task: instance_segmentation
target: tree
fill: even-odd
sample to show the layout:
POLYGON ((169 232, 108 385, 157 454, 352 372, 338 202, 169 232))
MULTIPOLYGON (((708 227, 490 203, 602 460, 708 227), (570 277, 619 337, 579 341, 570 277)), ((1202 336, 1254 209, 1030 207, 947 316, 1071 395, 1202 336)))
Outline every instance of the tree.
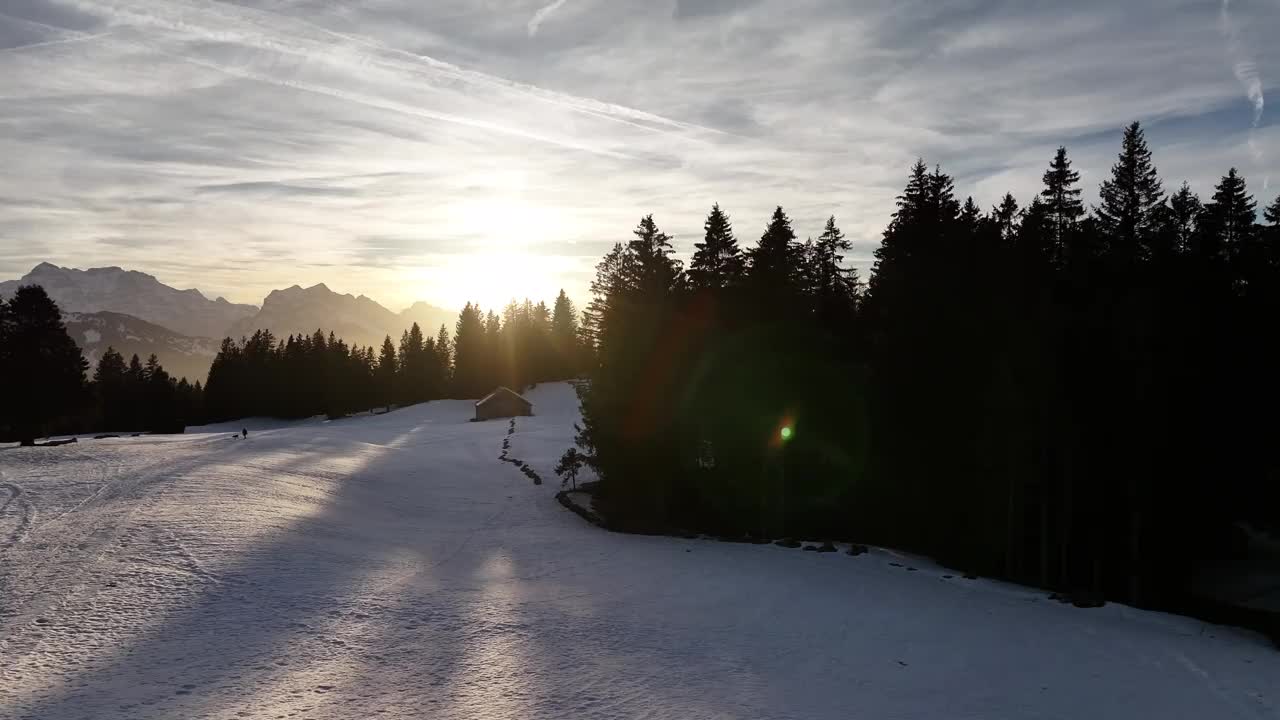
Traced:
POLYGON ((479 398, 492 389, 493 378, 487 376, 486 370, 490 362, 489 357, 485 355, 485 327, 481 308, 468 302, 461 312, 456 323, 453 341, 454 353, 453 389, 455 396, 465 398, 479 398))
POLYGON ((1011 193, 1006 193, 1000 204, 992 209, 991 216, 996 225, 1001 241, 1005 247, 1012 247, 1018 235, 1021 215, 1017 201, 1011 193))
POLYGON ((1278 195, 1274 202, 1264 209, 1264 220, 1273 227, 1280 227, 1280 195, 1278 195))
POLYGON ((829 322, 849 321, 855 308, 858 289, 858 280, 856 270, 842 266, 844 253, 852 249, 852 245, 837 226, 835 216, 830 216, 821 235, 813 246, 812 269, 819 314, 829 322))
POLYGON ((553 470, 562 480, 562 485, 571 484, 573 490, 576 491, 576 480, 579 473, 585 464, 586 458, 576 448, 570 447, 562 456, 553 470))
POLYGON ((1212 199, 1205 207, 1202 216, 1202 231, 1195 234, 1198 241, 1195 253, 1204 261, 1225 261, 1239 248, 1254 237, 1256 222, 1256 203, 1252 195, 1248 194, 1245 179, 1238 174, 1236 168, 1231 168, 1216 186, 1212 199))
POLYGON ((441 324, 436 337, 435 348, 441 365, 447 371, 452 365, 452 345, 449 332, 445 325, 441 324))
POLYGON ((640 292, 656 296, 664 296, 682 290, 686 281, 681 261, 675 259, 670 236, 660 230, 651 214, 642 218, 633 233, 635 237, 628 243, 627 250, 634 261, 628 266, 633 274, 632 283, 640 292))
POLYGON ((1100 203, 1094 211, 1100 230, 1106 241, 1108 254, 1123 265, 1150 257, 1150 244, 1158 227, 1159 210, 1164 200, 1164 192, 1139 122, 1134 122, 1125 129, 1121 151, 1108 179, 1103 181, 1099 189, 1100 203))
POLYGON ((0 377, 9 388, 4 409, 0 407, 0 423, 11 425, 22 445, 32 445, 49 422, 75 410, 85 399, 87 362, 74 342, 67 333, 57 306, 40 286, 21 286, 6 303, 7 310, 2 317, 4 348, 0 353, 0 377))
POLYGON ((384 339, 379 355, 376 373, 376 382, 378 402, 383 405, 389 405, 396 399, 398 387, 399 364, 395 346, 388 334, 384 339))
POLYGON ((552 312, 550 333, 552 348, 556 358, 556 373, 557 379, 574 377, 582 367, 581 353, 579 345, 579 331, 577 310, 562 288, 555 301, 552 312))
POLYGON ((745 261, 733 232, 730 220, 717 203, 713 207, 704 223, 704 242, 694 244, 696 249, 691 260, 689 275, 691 286, 695 289, 718 289, 740 283, 745 270, 745 261))
POLYGON ((402 336, 399 354, 401 389, 402 400, 407 404, 419 403, 429 399, 429 362, 425 340, 420 326, 415 322, 402 336))
POLYGON ((756 246, 747 250, 748 280, 759 290, 769 294, 779 292, 792 292, 799 288, 799 271, 802 266, 802 249, 796 242, 796 234, 792 228, 790 219, 779 205, 775 210, 770 221, 756 246))
POLYGON ((1177 192, 1169 198, 1169 229, 1171 250, 1176 254, 1189 252, 1192 247, 1198 224, 1204 209, 1202 203, 1185 181, 1177 192))
POLYGON ((128 419, 131 406, 129 399, 127 380, 128 368, 121 354, 109 346, 99 360, 94 373, 94 383, 101 410, 101 419, 103 430, 119 430, 134 429, 129 426, 128 419))
POLYGON ((1071 162, 1067 156, 1066 148, 1060 146, 1043 176, 1044 190, 1039 194, 1044 203, 1044 212, 1047 219, 1052 240, 1052 258, 1059 263, 1063 263, 1067 255, 1067 243, 1075 225, 1084 212, 1080 197, 1082 190, 1074 186, 1080 179, 1079 173, 1071 169, 1071 162))

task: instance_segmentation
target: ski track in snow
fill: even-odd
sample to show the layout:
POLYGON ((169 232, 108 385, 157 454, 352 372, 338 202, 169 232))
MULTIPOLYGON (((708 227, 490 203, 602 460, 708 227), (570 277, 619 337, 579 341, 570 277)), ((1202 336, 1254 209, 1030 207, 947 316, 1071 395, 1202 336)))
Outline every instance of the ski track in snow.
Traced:
POLYGON ((1280 718, 1280 654, 1250 633, 1120 606, 1082 611, 1047 600, 1044 593, 990 581, 961 579, 925 560, 878 549, 858 557, 708 541, 622 535, 598 530, 554 502, 555 484, 533 485, 519 469, 494 457, 501 445, 546 479, 572 437, 577 403, 569 385, 548 384, 529 392, 537 413, 508 434, 508 420, 471 423, 472 403, 446 400, 373 417, 284 423, 256 420, 193 429, 187 436, 108 439, 58 447, 0 449, 0 718, 42 720, 85 718, 405 718, 779 718, 1280 718), (242 426, 251 428, 248 439, 230 439, 242 426))

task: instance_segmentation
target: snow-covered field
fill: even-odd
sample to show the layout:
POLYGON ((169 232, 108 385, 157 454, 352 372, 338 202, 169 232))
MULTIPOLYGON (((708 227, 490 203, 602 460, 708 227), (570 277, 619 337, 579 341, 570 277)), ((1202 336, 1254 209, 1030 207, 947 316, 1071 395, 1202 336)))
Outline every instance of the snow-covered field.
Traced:
POLYGON ((90 440, 62 447, 0 449, 0 718, 477 718, 869 718, 1280 718, 1280 654, 1253 634, 1113 605, 1094 611, 1062 606, 1031 590, 959 578, 925 562, 879 550, 859 557, 706 541, 611 534, 589 525, 554 502, 553 462, 569 444, 577 407, 568 385, 545 385, 529 393, 539 417, 519 419, 510 454, 532 463, 549 482, 539 487, 498 457, 508 422, 470 423, 471 403, 450 400, 338 422, 252 423, 247 441, 229 438, 242 424, 195 429, 187 436, 90 440))

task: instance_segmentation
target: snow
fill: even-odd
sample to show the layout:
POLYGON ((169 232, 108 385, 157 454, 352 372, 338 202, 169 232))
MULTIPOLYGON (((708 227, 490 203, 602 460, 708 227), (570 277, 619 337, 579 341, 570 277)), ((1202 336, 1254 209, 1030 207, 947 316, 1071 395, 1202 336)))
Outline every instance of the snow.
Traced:
POLYGON ((1049 601, 1044 593, 995 582, 963 580, 921 559, 879 550, 858 557, 709 541, 613 534, 589 525, 554 501, 554 462, 571 441, 577 406, 568 385, 549 384, 528 392, 537 416, 517 419, 510 454, 530 463, 548 482, 536 487, 513 465, 497 461, 509 421, 472 422, 472 401, 445 401, 342 420, 248 421, 192 429, 187 435, 88 440, 58 448, 0 448, 0 718, 120 718, 831 718, 1280 718, 1280 655, 1254 634, 1116 605, 1085 611, 1049 601), (228 434, 248 426, 247 440, 228 434))
POLYGON ((101 334, 99 331, 92 329, 87 329, 83 331, 84 345, 90 345, 96 343, 101 340, 101 334))

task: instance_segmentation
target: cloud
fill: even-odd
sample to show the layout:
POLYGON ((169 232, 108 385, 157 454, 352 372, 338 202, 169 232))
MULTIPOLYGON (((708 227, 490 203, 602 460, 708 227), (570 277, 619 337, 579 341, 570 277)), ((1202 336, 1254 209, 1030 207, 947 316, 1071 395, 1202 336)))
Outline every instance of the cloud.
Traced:
POLYGON ((1057 144, 1067 144, 1089 195, 1114 159, 1123 125, 1142 119, 1168 186, 1187 178, 1202 193, 1232 164, 1263 178, 1277 167, 1248 149, 1267 147, 1276 131, 1259 115, 1256 129, 1237 112, 1241 84, 1261 101, 1280 46, 1260 41, 1280 29, 1275 10, 1236 0, 1227 9, 1197 0, 1084 0, 1071 4, 906 0, 888 5, 807 0, 680 0, 674 3, 512 2, 385 0, 375 3, 161 0, 11 0, 0 12, 0 46, 25 46, 0 53, 0 209, 4 267, 45 259, 64 265, 164 266, 162 280, 256 303, 273 287, 320 282, 397 307, 419 299, 448 304, 439 287, 463 255, 475 252, 556 258, 540 266, 582 303, 594 260, 651 211, 687 256, 712 201, 728 210, 744 243, 755 240, 774 205, 784 204, 804 236, 834 213, 855 243, 854 259, 870 257, 911 162, 920 155, 959 177, 959 191, 989 207, 1008 189, 1027 201, 1057 144), (1224 37, 1231 49, 1232 82, 1223 68, 1224 37))
POLYGON ((528 37, 535 37, 542 23, 551 15, 565 4, 568 0, 554 0, 551 3, 539 9, 529 21, 527 27, 528 37))

